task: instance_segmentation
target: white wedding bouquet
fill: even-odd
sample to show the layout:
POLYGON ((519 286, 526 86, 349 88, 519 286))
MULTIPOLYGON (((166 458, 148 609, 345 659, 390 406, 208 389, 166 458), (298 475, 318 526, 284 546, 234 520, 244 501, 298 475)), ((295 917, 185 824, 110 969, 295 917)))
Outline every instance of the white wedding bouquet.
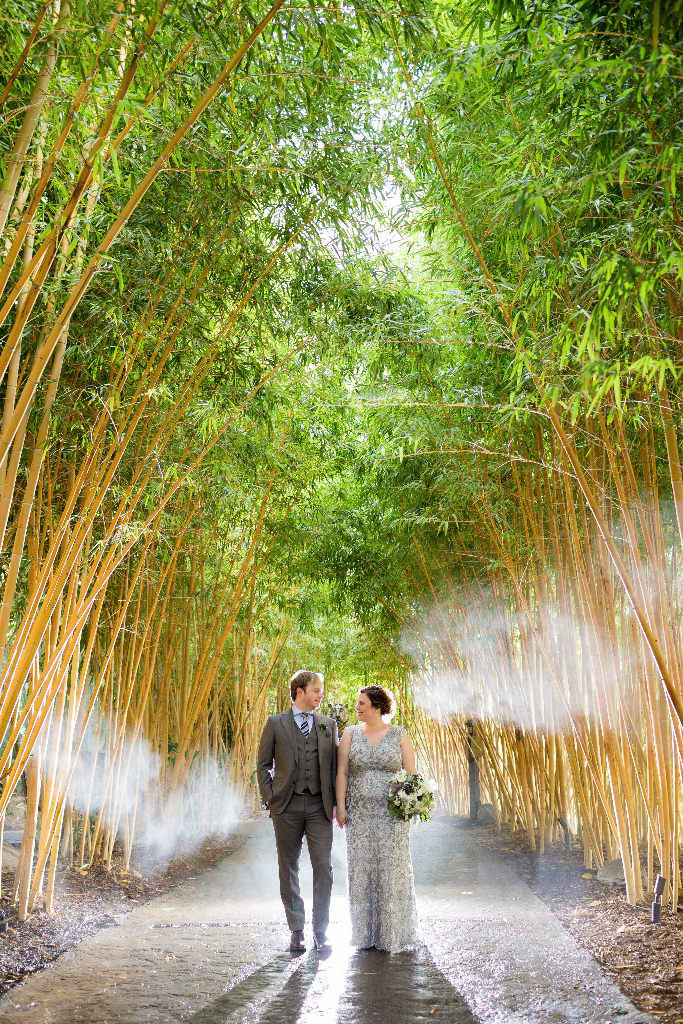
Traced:
POLYGON ((407 821, 418 817, 423 821, 430 820, 431 812, 435 805, 435 793, 438 788, 437 783, 433 780, 426 781, 418 774, 410 774, 401 768, 389 781, 389 791, 387 804, 390 817, 398 820, 407 821))

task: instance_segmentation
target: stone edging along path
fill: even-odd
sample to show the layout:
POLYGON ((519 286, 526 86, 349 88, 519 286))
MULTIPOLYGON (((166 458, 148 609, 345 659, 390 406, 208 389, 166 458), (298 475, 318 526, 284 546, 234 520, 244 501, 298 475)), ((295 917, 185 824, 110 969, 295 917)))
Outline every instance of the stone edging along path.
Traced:
MULTIPOLYGON (((284 951, 288 936, 280 903, 271 823, 267 819, 243 822, 238 829, 250 838, 238 851, 211 870, 120 919, 120 923, 65 953, 52 967, 29 978, 0 1000, 0 1019, 20 1019, 36 1024, 133 1024, 144 1021, 190 1021, 194 1024, 341 1024, 411 1024, 420 1020, 453 1024, 652 1024, 654 1018, 636 1010, 530 889, 469 834, 436 821, 413 829, 412 848, 422 932, 426 945, 422 953, 393 956, 349 949, 345 892, 344 835, 335 833, 335 885, 330 933, 334 951, 325 959, 310 951, 298 958, 284 951)), ((310 894, 310 873, 303 871, 303 895, 310 894)))

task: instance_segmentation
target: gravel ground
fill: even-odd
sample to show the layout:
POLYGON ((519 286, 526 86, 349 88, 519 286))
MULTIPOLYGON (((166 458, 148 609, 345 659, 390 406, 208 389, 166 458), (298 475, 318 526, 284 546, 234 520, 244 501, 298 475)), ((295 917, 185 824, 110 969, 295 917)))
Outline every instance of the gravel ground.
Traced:
POLYGON ((562 847, 552 847, 542 855, 529 850, 527 832, 520 831, 512 835, 505 829, 498 833, 494 826, 471 825, 468 819, 452 819, 455 828, 468 830, 519 875, 598 962, 607 976, 611 978, 638 1008, 647 1012, 665 1024, 683 1024, 683 913, 673 914, 664 908, 661 926, 651 926, 651 902, 631 907, 626 901, 625 891, 596 881, 596 872, 583 868, 583 849, 576 848, 567 854, 562 847))

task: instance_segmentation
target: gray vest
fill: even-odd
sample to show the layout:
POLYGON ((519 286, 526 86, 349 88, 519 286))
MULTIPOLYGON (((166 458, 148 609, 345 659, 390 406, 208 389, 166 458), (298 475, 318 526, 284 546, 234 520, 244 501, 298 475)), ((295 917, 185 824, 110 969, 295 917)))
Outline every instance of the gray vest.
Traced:
POLYGON ((317 729, 314 721, 312 721, 312 727, 307 738, 304 735, 295 720, 297 736, 298 760, 298 770, 294 792, 301 795, 306 788, 312 794, 317 794, 321 792, 320 770, 318 751, 318 744, 317 729))

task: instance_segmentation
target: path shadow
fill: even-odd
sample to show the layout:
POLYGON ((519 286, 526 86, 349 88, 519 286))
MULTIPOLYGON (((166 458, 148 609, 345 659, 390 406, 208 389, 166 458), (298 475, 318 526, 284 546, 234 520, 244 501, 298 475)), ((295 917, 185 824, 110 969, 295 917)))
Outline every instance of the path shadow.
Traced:
POLYGON ((293 963, 289 953, 276 957, 189 1018, 191 1024, 307 1024, 314 1021, 318 1024, 418 1024, 423 1021, 432 1024, 480 1024, 464 1000, 434 964, 428 950, 424 948, 418 952, 390 955, 374 950, 356 952, 329 966, 344 973, 338 998, 319 985, 316 979, 324 961, 313 952, 293 963), (292 971, 287 981, 265 1005, 260 1002, 266 989, 282 979, 288 971, 292 971))
POLYGON ((297 1024, 303 1006, 310 988, 315 980, 321 961, 317 954, 314 952, 309 954, 299 967, 268 1005, 262 1015, 258 1017, 258 1024, 297 1024))
POLYGON ((427 1021, 431 1024, 478 1024, 478 1018, 474 1016, 464 1000, 434 964, 427 948, 414 952, 389 955, 376 950, 358 951, 349 958, 346 981, 335 1019, 335 1024, 413 1024, 420 1021, 427 1021))
POLYGON ((276 1024, 295 1024, 309 988, 315 977, 318 967, 318 957, 311 953, 305 958, 298 958, 289 953, 283 953, 252 973, 221 996, 213 1000, 189 1018, 190 1024, 223 1024, 227 1022, 260 1021, 276 1024), (265 990, 282 979, 291 969, 293 972, 283 987, 269 1003, 261 1018, 258 1013, 258 1001, 265 990), (249 1012, 246 1007, 256 1004, 249 1012), (274 1016, 272 1010, 277 1006, 277 1012, 274 1016), (248 1011, 242 1017, 239 1011, 248 1011))

